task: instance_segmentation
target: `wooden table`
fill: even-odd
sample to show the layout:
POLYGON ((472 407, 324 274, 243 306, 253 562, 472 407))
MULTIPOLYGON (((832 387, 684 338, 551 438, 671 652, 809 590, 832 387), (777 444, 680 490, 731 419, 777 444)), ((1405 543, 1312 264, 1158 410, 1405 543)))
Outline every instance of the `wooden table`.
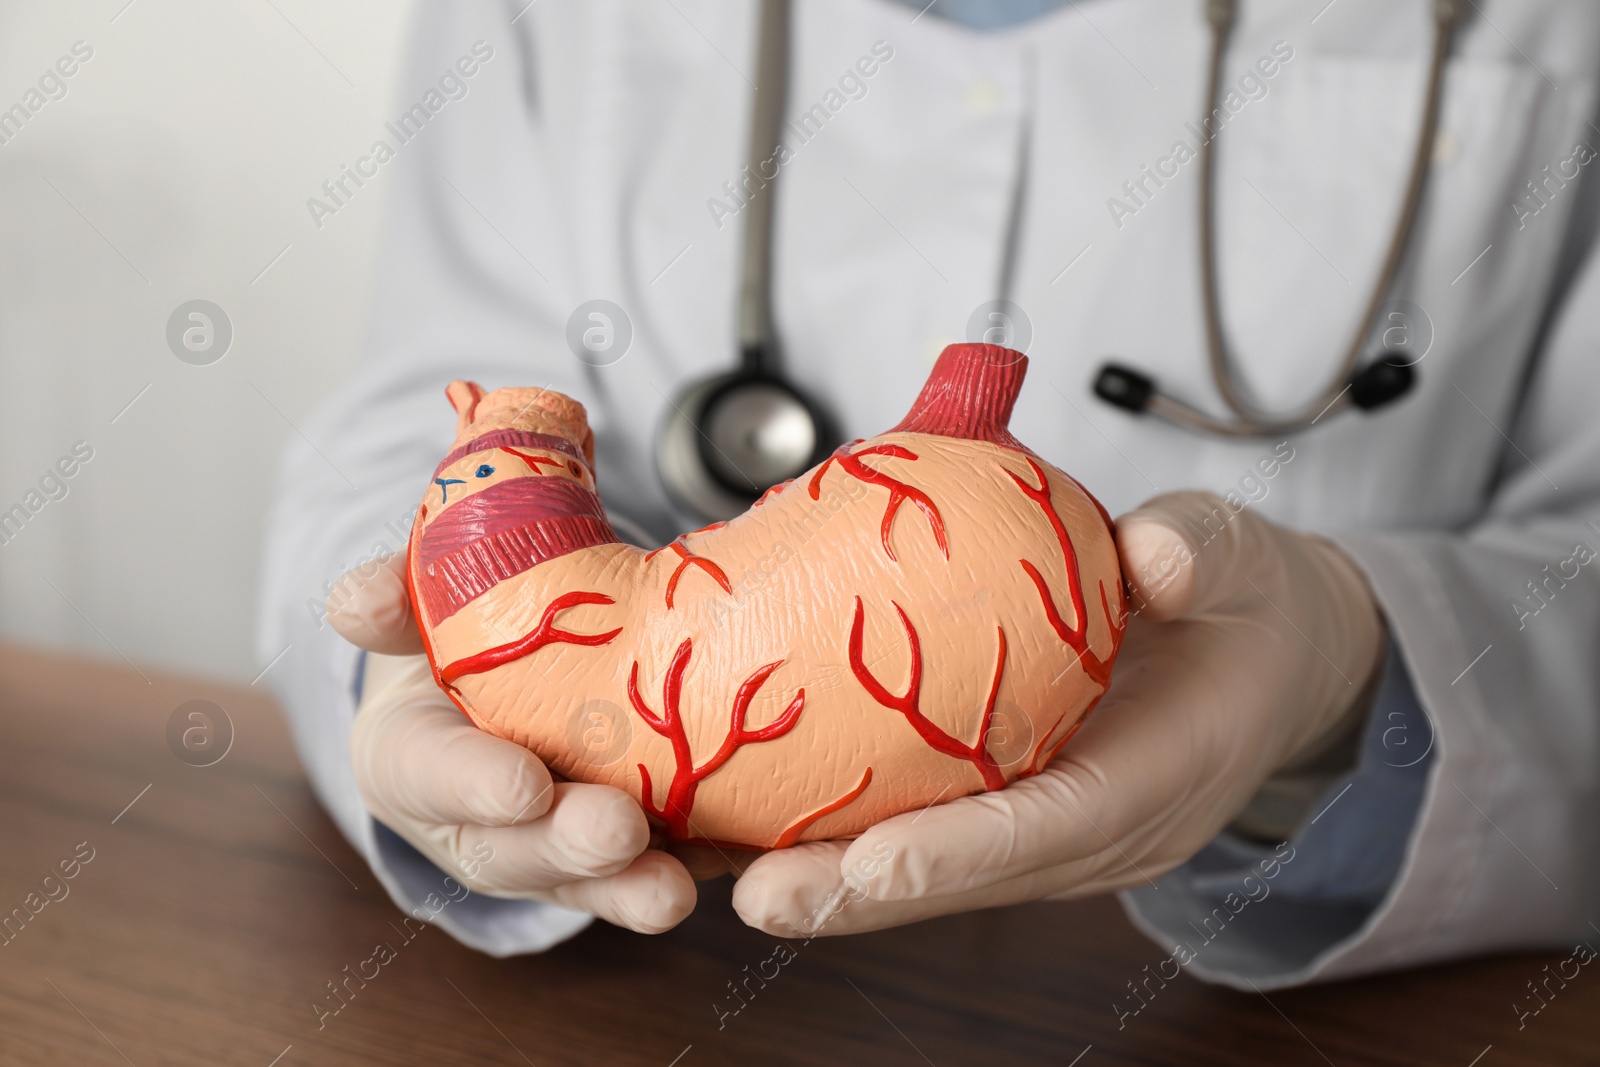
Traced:
POLYGON ((429 928, 404 943, 395 930, 403 917, 315 803, 276 710, 262 693, 0 647, 0 828, 0 910, 38 906, 0 948, 0 1063, 64 1065, 563 1064, 701 1067, 710 1064, 1046 1064, 1087 1067, 1115 1064, 1600 1064, 1600 971, 1586 970, 1520 1032, 1511 1005, 1554 956, 1504 957, 1264 996, 1228 992, 1180 977, 1121 1029, 1111 1005, 1161 953, 1132 930, 1113 901, 1027 906, 950 918, 876 934, 813 941, 720 1030, 714 1008, 735 981, 773 954, 775 939, 743 926, 731 911, 727 880, 703 886, 699 911, 672 933, 650 938, 599 925, 545 955, 494 961, 429 928), (230 714, 237 736, 227 756, 211 767, 187 766, 167 746, 167 723, 175 707, 191 699, 213 700, 230 714), (398 946, 394 958, 319 1030, 312 1003, 383 940, 398 946), (84 841, 94 853, 70 881, 43 882, 84 841))

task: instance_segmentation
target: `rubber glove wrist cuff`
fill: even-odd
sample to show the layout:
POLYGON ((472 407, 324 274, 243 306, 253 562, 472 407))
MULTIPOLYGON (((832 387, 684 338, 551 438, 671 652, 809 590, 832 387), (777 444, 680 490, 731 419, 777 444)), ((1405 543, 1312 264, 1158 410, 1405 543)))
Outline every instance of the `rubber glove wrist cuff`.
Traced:
POLYGON ((1379 691, 1386 661, 1388 642, 1385 634, 1384 649, 1369 679, 1341 721, 1315 746, 1267 779, 1228 828, 1230 832, 1258 842, 1275 843, 1290 839, 1331 785, 1357 769, 1367 723, 1379 691))

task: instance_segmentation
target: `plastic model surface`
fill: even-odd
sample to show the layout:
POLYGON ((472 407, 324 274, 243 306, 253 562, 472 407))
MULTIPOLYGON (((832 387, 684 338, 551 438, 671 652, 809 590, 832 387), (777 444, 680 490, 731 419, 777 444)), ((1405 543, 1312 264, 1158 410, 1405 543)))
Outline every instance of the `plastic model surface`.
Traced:
POLYGON ((1036 774, 1069 739, 1106 689, 1125 623, 1123 587, 1107 513, 1075 481, 1027 450, 1006 428, 1028 361, 1019 353, 989 345, 952 345, 944 351, 906 420, 885 434, 847 444, 799 479, 773 488, 746 513, 647 551, 621 542, 605 517, 593 476, 593 437, 580 404, 558 393, 454 383, 446 390, 458 414, 456 445, 437 468, 412 531, 408 572, 416 613, 436 680, 479 728, 526 746, 567 779, 609 784, 632 794, 668 838, 762 849, 857 834, 876 821, 1036 774))

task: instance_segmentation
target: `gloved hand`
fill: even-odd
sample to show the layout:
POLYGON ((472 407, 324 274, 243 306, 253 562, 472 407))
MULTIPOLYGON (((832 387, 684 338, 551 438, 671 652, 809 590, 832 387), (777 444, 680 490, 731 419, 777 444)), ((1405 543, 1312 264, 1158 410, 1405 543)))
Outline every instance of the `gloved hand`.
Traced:
POLYGON ((404 554, 395 554, 367 578, 352 571, 331 594, 326 618, 342 636, 369 651, 362 698, 349 742, 357 784, 373 816, 470 889, 490 896, 534 899, 590 913, 615 924, 650 934, 670 929, 688 915, 696 901, 694 882, 682 863, 662 851, 647 848, 651 833, 641 807, 623 792, 606 786, 555 782, 543 764, 527 749, 478 730, 433 682, 405 589, 404 554))
POLYGON ((1240 812, 1268 777, 1312 762, 1364 717, 1386 644, 1385 628, 1367 583, 1354 564, 1330 542, 1273 524, 1247 508, 1236 515, 1215 495, 1184 491, 1155 498, 1117 521, 1118 547, 1134 610, 1109 692, 1082 728, 1043 773, 1001 789, 885 820, 854 841, 816 842, 762 856, 748 867, 734 888, 734 907, 747 923, 779 936, 859 932, 956 912, 1043 898, 1071 898, 1151 883, 1198 851, 1240 812))

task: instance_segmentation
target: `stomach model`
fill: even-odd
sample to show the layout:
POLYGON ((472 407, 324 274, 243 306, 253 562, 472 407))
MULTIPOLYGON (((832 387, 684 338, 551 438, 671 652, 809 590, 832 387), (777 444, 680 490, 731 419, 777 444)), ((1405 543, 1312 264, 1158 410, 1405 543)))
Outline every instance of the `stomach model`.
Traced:
POLYGON ((446 392, 458 412, 456 445, 439 466, 414 525, 408 550, 411 593, 435 679, 479 728, 527 747, 566 779, 612 785, 634 796, 667 839, 762 849, 857 835, 876 821, 1037 774, 1069 739, 1106 689, 1125 625, 1126 605, 1110 520, 1093 496, 1013 438, 1006 426, 1025 373, 1026 356, 995 346, 963 343, 945 348, 908 417, 884 435, 844 445, 806 475, 770 490, 742 516, 686 534, 651 552, 621 542, 605 516, 593 475, 593 438, 581 404, 552 391, 452 383, 446 392))

